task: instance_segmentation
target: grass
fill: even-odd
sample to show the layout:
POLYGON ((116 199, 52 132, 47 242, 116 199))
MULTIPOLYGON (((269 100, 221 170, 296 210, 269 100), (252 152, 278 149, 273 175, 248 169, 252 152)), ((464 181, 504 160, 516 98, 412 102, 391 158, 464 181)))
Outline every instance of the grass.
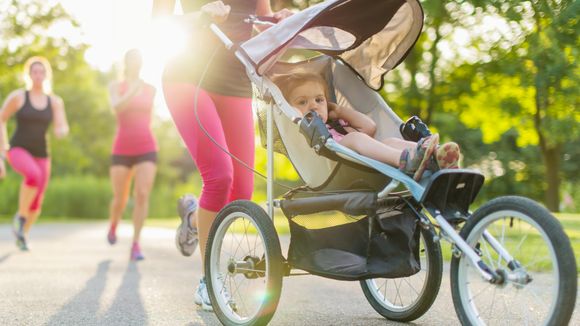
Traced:
MULTIPOLYGON (((329 213, 309 216, 301 216, 296 220, 300 225, 308 224, 308 228, 313 229, 327 227, 331 225, 341 224, 354 221, 353 219, 342 214, 338 214, 329 213)), ((564 213, 559 214, 554 214, 563 226, 564 230, 569 237, 574 251, 576 255, 580 254, 580 214, 564 213)), ((547 249, 543 245, 543 241, 535 234, 528 234, 525 244, 526 251, 531 253, 527 255, 517 255, 523 264, 532 263, 535 257, 542 256, 547 253, 547 249)), ((174 228, 179 224, 179 217, 171 217, 169 218, 149 218, 146 222, 146 226, 151 227, 174 228)), ((47 217, 43 216, 39 219, 38 223, 42 224, 47 223, 93 223, 97 220, 75 218, 55 217, 47 217)), ((289 227, 287 219, 282 214, 278 212, 274 219, 275 226, 278 234, 283 235, 289 234, 289 227)), ((513 251, 518 247, 519 239, 521 239, 521 233, 514 236, 510 237, 510 232, 506 232, 506 246, 511 247, 513 251)), ((445 242, 442 245, 444 260, 449 261, 451 257, 451 246, 445 242)), ((0 223, 11 223, 11 217, 4 215, 0 217, 0 223)), ((234 230, 242 232, 248 227, 239 224, 233 226, 234 230)), ((547 267, 541 261, 534 265, 539 269, 543 269, 547 267)), ((497 259, 491 255, 492 261, 497 259)), ((254 233, 255 231, 250 230, 246 232, 254 233)), ((580 273, 580 264, 577 269, 580 273)), ((485 255, 485 248, 482 248, 485 255)))
MULTIPOLYGON (((548 249, 544 246, 544 242, 538 234, 532 233, 526 230, 517 232, 505 232, 505 245, 510 252, 516 252, 516 258, 524 265, 531 264, 533 269, 538 270, 551 269, 547 266, 545 261, 536 261, 538 257, 545 257, 548 249), (524 234, 526 236, 525 245, 520 248, 526 252, 517 252, 519 243, 524 234)), ((354 221, 350 218, 342 214, 319 214, 310 216, 301 216, 296 220, 300 225, 308 224, 308 228, 313 229, 327 227, 333 224, 341 224, 354 221)), ((564 230, 569 237, 575 253, 580 253, 580 214, 569 214, 554 214, 563 226, 564 230)), ((172 219, 152 219, 148 220, 147 225, 152 226, 173 228, 179 224, 179 218, 172 219)), ((284 235, 289 234, 289 227, 287 219, 281 214, 277 214, 274 220, 276 229, 279 234, 284 235)), ((451 260, 451 245, 444 240, 442 244, 443 256, 446 262, 451 260)), ((234 231, 242 232, 255 233, 255 230, 247 230, 247 227, 242 224, 236 224, 232 227, 234 231)), ((492 254, 492 250, 486 247, 482 248, 485 258, 497 261, 497 257, 492 254)), ((501 234, 501 230, 495 230, 494 235, 501 234)), ((580 273, 580 265, 578 265, 578 270, 580 273)))

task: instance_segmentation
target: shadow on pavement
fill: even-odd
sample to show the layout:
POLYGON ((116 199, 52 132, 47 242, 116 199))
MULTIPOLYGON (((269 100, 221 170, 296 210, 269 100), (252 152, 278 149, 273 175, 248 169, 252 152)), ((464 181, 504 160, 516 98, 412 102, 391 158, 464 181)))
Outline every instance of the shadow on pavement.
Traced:
POLYGON ((89 324, 108 325, 143 325, 147 323, 147 317, 139 291, 140 281, 141 277, 136 263, 130 262, 126 270, 121 284, 109 309, 103 314, 99 316, 98 311, 101 304, 100 299, 104 290, 111 261, 107 260, 99 263, 96 274, 92 278, 88 280, 85 286, 81 291, 62 307, 60 311, 52 317, 46 325, 85 325, 89 324))
POLYGON ((99 263, 96 274, 92 278, 88 280, 85 286, 81 291, 62 307, 60 311, 50 318, 47 325, 65 325, 94 324, 98 322, 97 315, 99 307, 99 301, 106 284, 107 273, 111 262, 110 259, 99 263))
POLYGON ((7 260, 11 255, 11 253, 7 253, 9 254, 6 254, 2 256, 0 256, 0 264, 7 260))
POLYGON ((122 282, 108 311, 103 316, 99 323, 103 325, 143 325, 147 324, 147 315, 142 302, 140 292, 139 294, 141 276, 138 269, 138 264, 134 262, 130 262, 127 267, 122 282))

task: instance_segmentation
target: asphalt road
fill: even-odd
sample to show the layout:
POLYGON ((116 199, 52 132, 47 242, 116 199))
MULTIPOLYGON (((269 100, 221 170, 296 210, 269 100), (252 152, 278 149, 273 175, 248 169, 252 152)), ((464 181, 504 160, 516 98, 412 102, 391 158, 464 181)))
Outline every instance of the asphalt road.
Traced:
MULTIPOLYGON (((37 224, 31 233, 30 252, 16 251, 9 225, 0 225, 0 325, 220 325, 214 314, 197 309, 193 302, 193 293, 200 276, 199 253, 189 258, 181 257, 174 247, 172 230, 159 228, 144 228, 142 246, 146 260, 136 263, 129 262, 131 227, 126 224, 120 226, 119 233, 119 242, 111 247, 105 240, 107 225, 103 223, 83 224, 37 224)), ((313 276, 298 276, 284 279, 283 291, 277 311, 270 325, 399 325, 385 320, 373 310, 366 300, 357 282, 341 282, 313 276)), ((421 318, 412 323, 418 325, 458 325, 449 290, 448 275, 446 270, 440 293, 433 307, 421 318)), ((577 308, 571 325, 580 325, 580 315, 577 308)))

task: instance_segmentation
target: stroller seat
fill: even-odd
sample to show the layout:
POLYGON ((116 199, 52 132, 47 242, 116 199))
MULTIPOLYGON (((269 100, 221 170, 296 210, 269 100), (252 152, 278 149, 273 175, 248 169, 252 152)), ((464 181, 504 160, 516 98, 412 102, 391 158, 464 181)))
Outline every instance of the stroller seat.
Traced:
MULTIPOLYGON (((300 132, 299 127, 284 115, 278 108, 274 105, 274 124, 275 129, 274 150, 288 157, 301 178, 308 187, 314 190, 332 191, 339 190, 366 190, 377 191, 383 188, 391 179, 364 164, 338 152, 333 159, 319 155, 308 144, 305 138, 300 132)), ((322 55, 308 60, 294 63, 279 62, 269 70, 268 77, 273 78, 278 75, 289 74, 300 71, 318 73, 326 79, 329 87, 329 101, 334 102, 341 106, 351 108, 363 113, 370 117, 377 124, 376 139, 383 139, 389 137, 402 138, 398 126, 403 122, 383 100, 378 93, 369 88, 350 68, 340 61, 326 55, 322 55)), ((262 144, 265 144, 265 127, 266 111, 270 106, 266 102, 261 102, 258 108, 258 114, 262 139, 262 144)))

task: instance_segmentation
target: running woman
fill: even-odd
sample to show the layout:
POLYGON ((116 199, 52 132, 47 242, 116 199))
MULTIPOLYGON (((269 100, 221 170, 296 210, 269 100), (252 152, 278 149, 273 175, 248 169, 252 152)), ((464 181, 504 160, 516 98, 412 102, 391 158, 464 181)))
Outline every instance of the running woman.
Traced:
POLYGON ((111 246, 117 242, 117 227, 127 203, 130 191, 132 178, 135 186, 133 190, 134 206, 132 214, 133 228, 133 239, 130 254, 130 259, 136 261, 144 259, 140 246, 140 234, 148 213, 149 203, 149 198, 154 182, 156 172, 157 150, 157 144, 151 129, 151 122, 155 92, 155 88, 139 78, 142 65, 142 56, 138 50, 132 49, 127 52, 124 59, 124 77, 122 81, 112 83, 109 88, 111 105, 117 118, 117 130, 112 150, 110 173, 113 193, 113 197, 110 206, 110 224, 107 239, 111 246))
POLYGON ((50 64, 45 58, 36 56, 28 59, 24 66, 24 78, 26 82, 26 88, 16 90, 9 94, 0 111, 0 178, 4 177, 6 172, 4 160, 8 160, 13 169, 24 177, 20 188, 18 210, 13 219, 13 231, 16 238, 16 244, 23 252, 28 250, 27 239, 31 227, 40 215, 45 191, 49 182, 51 165, 46 135, 50 124, 54 124, 54 133, 57 138, 61 138, 67 135, 69 131, 63 100, 58 96, 52 93, 51 83, 52 79, 52 72, 50 64), (13 114, 16 119, 16 128, 8 144, 7 139, 6 124, 13 114))
MULTIPOLYGON (((243 66, 213 35, 208 29, 200 29, 183 55, 166 66, 163 79, 163 88, 165 99, 177 128, 201 174, 203 185, 199 203, 194 195, 185 195, 178 200, 178 212, 182 219, 176 235, 176 245, 183 256, 191 256, 195 250, 199 240, 202 270, 206 243, 210 228, 218 212, 228 203, 237 199, 250 199, 253 191, 253 172, 232 158, 219 147, 225 148, 248 166, 254 167, 254 126, 252 112, 252 88, 243 66), (208 64, 207 73, 201 85, 198 85, 202 73, 208 64), (198 86, 200 90, 196 113, 194 101, 198 86), (211 138, 199 127, 197 116, 211 138), (210 64, 213 49, 218 50, 210 64)), ((186 1, 182 0, 180 5, 185 13, 180 19, 188 28, 199 27, 206 17, 218 23, 224 32, 236 43, 249 39, 252 33, 252 25, 242 22, 250 15, 270 16, 280 20, 292 15, 287 8, 273 14, 269 0, 186 1)), ((212 310, 203 275, 194 296, 194 301, 205 310, 212 310)), ((154 0, 154 15, 172 14, 176 0, 154 0)))

